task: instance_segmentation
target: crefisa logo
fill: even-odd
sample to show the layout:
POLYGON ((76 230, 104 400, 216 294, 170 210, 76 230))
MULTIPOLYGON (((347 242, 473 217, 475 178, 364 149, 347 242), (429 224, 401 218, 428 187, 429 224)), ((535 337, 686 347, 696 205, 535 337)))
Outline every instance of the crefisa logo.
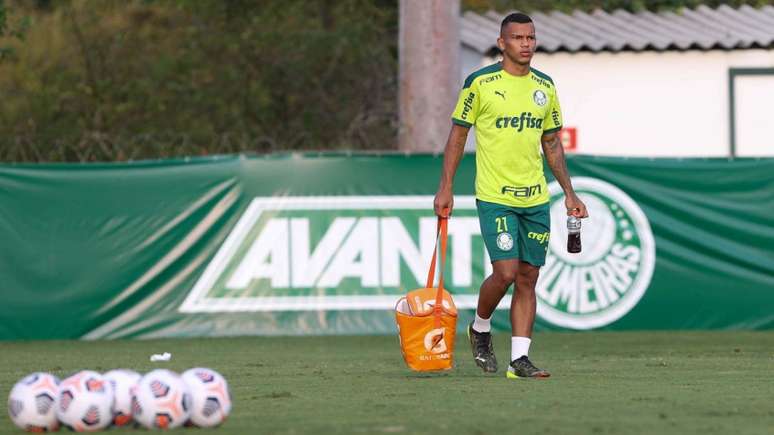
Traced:
POLYGON ((655 264, 655 242, 647 217, 637 204, 622 190, 611 184, 598 179, 586 177, 572 177, 572 183, 578 195, 588 208, 589 218, 583 220, 581 236, 583 250, 580 254, 569 254, 566 248, 567 239, 565 199, 561 187, 555 181, 548 186, 551 196, 551 234, 546 264, 541 270, 537 286, 538 316, 558 326, 576 329, 589 329, 605 326, 623 317, 639 302, 650 284, 655 264))

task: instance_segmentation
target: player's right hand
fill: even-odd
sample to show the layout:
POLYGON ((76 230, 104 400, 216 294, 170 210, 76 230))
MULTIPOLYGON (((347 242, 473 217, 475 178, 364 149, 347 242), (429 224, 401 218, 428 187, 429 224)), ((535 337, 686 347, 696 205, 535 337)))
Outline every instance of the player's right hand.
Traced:
POLYGON ((436 215, 440 217, 444 217, 448 218, 451 214, 453 207, 453 195, 451 189, 440 188, 436 194, 434 201, 434 211, 436 215))

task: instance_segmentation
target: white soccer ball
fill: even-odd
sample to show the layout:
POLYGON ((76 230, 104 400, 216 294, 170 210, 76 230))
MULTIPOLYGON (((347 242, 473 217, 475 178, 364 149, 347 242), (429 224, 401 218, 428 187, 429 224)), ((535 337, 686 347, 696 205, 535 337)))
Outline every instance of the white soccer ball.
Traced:
POLYGON ((132 422, 132 411, 131 413, 133 391, 139 382, 142 376, 138 373, 134 371, 125 369, 117 369, 106 372, 104 376, 112 385, 115 394, 113 424, 116 426, 126 426, 132 422))
POLYGON ((214 427, 221 424, 231 412, 232 404, 230 392, 225 378, 217 372, 208 368, 192 368, 182 374, 183 379, 190 389, 192 398, 190 421, 195 425, 201 427, 214 427))
POLYGON ((147 428, 156 428, 169 429, 178 427, 184 424, 190 417, 191 399, 188 387, 181 377, 175 372, 164 369, 156 369, 144 375, 136 387, 132 400, 132 412, 134 420, 147 428))
POLYGON ((49 373, 36 372, 25 377, 15 384, 9 395, 8 404, 8 410, 11 419, 16 426, 27 431, 35 432, 56 431, 60 427, 56 414, 56 401, 59 379, 49 373))
POLYGON ((67 378, 60 383, 56 405, 57 416, 62 424, 77 432, 101 430, 109 426, 113 418, 114 391, 112 386, 107 379, 95 371, 83 370, 67 378))

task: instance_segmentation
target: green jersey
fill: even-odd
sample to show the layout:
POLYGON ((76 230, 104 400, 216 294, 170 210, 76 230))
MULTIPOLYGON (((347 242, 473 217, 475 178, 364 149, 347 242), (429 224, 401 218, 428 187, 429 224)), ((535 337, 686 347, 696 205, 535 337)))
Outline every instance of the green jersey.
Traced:
POLYGON ((540 150, 542 135, 560 130, 562 126, 561 110, 554 84, 550 77, 534 69, 524 76, 514 76, 508 73, 497 63, 481 69, 467 76, 452 117, 452 123, 467 127, 476 126, 476 197, 483 201, 515 207, 531 207, 549 202, 549 198, 540 150))

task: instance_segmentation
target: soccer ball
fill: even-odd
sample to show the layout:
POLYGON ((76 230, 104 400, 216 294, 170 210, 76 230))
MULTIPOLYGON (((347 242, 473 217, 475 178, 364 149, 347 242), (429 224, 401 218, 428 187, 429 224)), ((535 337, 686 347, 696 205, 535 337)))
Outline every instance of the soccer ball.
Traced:
POLYGON ((181 426, 189 419, 191 398, 188 387, 183 380, 177 373, 164 369, 156 369, 144 375, 136 387, 132 400, 132 415, 135 420, 147 428, 156 428, 169 429, 181 426))
POLYGON ((33 432, 57 431, 59 427, 55 409, 59 380, 52 374, 37 372, 27 376, 14 385, 10 393, 8 401, 8 409, 11 419, 15 425, 22 429, 33 432))
POLYGON ((192 368, 183 373, 182 377, 191 391, 192 401, 190 420, 195 425, 201 427, 215 427, 222 423, 230 413, 232 406, 230 392, 226 380, 216 371, 206 368, 192 368))
POLYGON ((131 405, 133 390, 139 382, 142 376, 138 373, 130 370, 121 369, 111 370, 103 375, 112 385, 115 395, 113 424, 116 426, 127 426, 132 420, 131 405))
POLYGON ((57 416, 62 424, 78 432, 99 430, 108 427, 112 421, 113 415, 114 392, 111 383, 100 374, 94 371, 86 370, 77 373, 62 381, 59 386, 57 408, 56 406, 57 416))

